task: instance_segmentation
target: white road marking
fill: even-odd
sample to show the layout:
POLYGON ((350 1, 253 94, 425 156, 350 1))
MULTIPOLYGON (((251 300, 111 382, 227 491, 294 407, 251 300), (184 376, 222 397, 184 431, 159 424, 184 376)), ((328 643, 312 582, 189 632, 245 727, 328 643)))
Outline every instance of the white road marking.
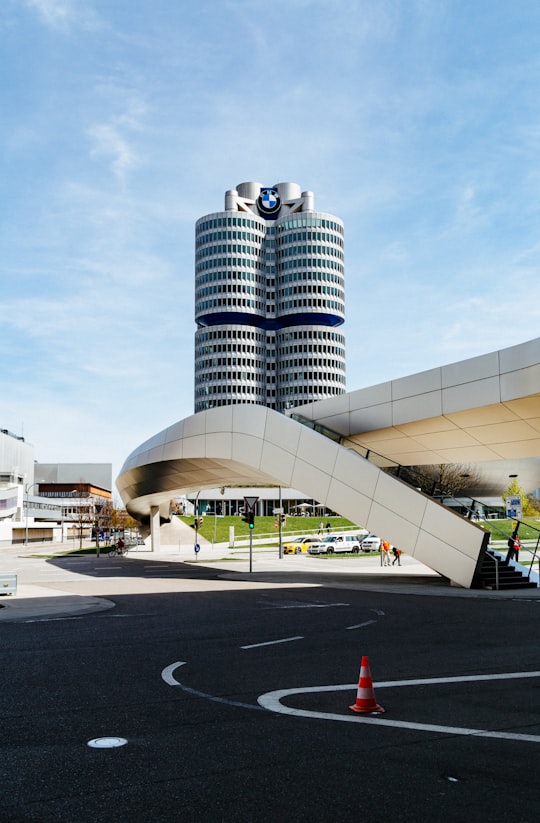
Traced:
POLYGON ((345 603, 308 603, 296 602, 288 603, 279 602, 275 603, 265 604, 265 608, 284 609, 297 609, 320 608, 329 608, 339 606, 348 606, 351 604, 345 603))
MULTIPOLYGON (((368 626, 377 623, 377 621, 372 619, 373 620, 366 621, 352 626, 346 627, 347 630, 351 630, 368 626)), ((384 616, 384 611, 376 609, 370 609, 370 611, 374 613, 378 616, 384 616)))
POLYGON ((294 641, 298 640, 303 639, 303 636, 296 636, 292 637, 286 638, 261 643, 243 646, 239 647, 242 649, 249 649, 278 644, 294 641))
POLYGON ((177 686, 180 684, 173 678, 173 673, 177 668, 181 666, 186 665, 186 662, 175 662, 164 669, 161 674, 163 680, 169 685, 173 686, 177 686))
MULTIPOLYGON (((289 695, 333 691, 354 691, 358 684, 342 684, 278 690, 259 696, 257 706, 214 696, 188 687, 175 680, 173 674, 177 668, 187 664, 183 662, 176 662, 163 669, 161 675, 164 682, 173 687, 179 687, 184 691, 193 695, 240 708, 259 709, 300 717, 383 726, 443 734, 540 743, 540 735, 532 735, 500 731, 417 723, 405 721, 393 720, 386 718, 310 711, 290 708, 283 705, 280 701, 289 695)), ((383 688, 492 680, 507 680, 540 677, 540 670, 531 672, 517 672, 500 674, 436 678, 426 678, 414 680, 386 681, 374 684, 374 688, 383 688)))
POLYGON ((219 697, 193 689, 182 684, 175 680, 172 673, 180 666, 187 664, 184 662, 177 662, 170 665, 163 670, 161 674, 163 680, 169 685, 181 688, 185 692, 205 699, 239 708, 245 708, 258 711, 265 711, 262 707, 256 704, 248 704, 219 697))
POLYGON ((49 618, 40 618, 24 620, 18 622, 25 623, 52 622, 64 621, 69 620, 78 620, 82 619, 82 616, 70 616, 72 617, 65 616, 67 617, 49 618))
POLYGON ((369 620, 367 621, 362 623, 347 627, 345 628, 348 630, 356 629, 374 624, 378 621, 374 620, 369 620))
POLYGON ((426 685, 459 682, 471 682, 482 681, 519 679, 540 677, 540 671, 533 671, 531 672, 516 672, 497 674, 476 675, 438 678, 434 678, 394 681, 385 681, 376 684, 378 688, 382 688, 395 686, 399 687, 403 686, 426 685))
MULTIPOLYGON (((357 684, 340 685, 287 689, 266 693, 257 699, 262 708, 275 712, 301 717, 360 723, 431 732, 464 736, 472 736, 540 743, 540 735, 533 735, 476 729, 426 724, 362 716, 309 711, 290 708, 283 705, 280 701, 289 695, 319 692, 353 690, 357 688, 357 684)), ((389 687, 395 687, 492 680, 503 680, 540 677, 540 670, 531 672, 517 672, 501 674, 419 679, 415 680, 387 681, 374 684, 374 689, 389 687)))

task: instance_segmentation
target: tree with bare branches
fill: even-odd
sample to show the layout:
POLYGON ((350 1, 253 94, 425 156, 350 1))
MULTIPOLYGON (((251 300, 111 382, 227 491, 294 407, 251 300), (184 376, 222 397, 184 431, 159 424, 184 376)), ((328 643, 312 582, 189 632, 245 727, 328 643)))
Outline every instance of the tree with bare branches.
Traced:
POLYGON ((460 496, 469 489, 481 483, 481 476, 476 467, 469 464, 442 464, 415 466, 410 468, 418 475, 418 485, 421 490, 432 496, 460 496))

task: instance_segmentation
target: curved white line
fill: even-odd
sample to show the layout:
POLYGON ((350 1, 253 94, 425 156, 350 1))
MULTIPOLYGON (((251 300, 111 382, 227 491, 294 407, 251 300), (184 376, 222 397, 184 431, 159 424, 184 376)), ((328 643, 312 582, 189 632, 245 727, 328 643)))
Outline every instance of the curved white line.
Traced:
POLYGON ((181 688, 185 692, 192 695, 215 702, 221 703, 239 708, 245 708, 258 711, 265 710, 257 704, 250 704, 219 697, 192 688, 180 683, 173 678, 173 672, 180 666, 187 664, 184 662, 176 662, 163 669, 161 674, 162 678, 168 685, 181 688))
MULTIPOLYGON (((319 692, 352 690, 356 688, 356 684, 337 685, 278 690, 264 694, 258 698, 259 705, 270 711, 301 717, 387 726, 407 729, 465 736, 474 736, 540 743, 540 736, 514 733, 416 723, 365 716, 327 713, 295 709, 282 705, 281 700, 290 695, 319 692)), ((500 679, 511 679, 540 677, 540 671, 533 672, 520 672, 501 674, 395 681, 389 681, 373 684, 377 688, 435 684, 457 682, 467 682, 500 679)))
POLYGON ((187 664, 184 662, 176 662, 166 667, 161 673, 162 678, 168 685, 173 686, 179 686, 180 684, 175 680, 173 676, 173 672, 179 667, 187 664))
POLYGON ((376 623, 378 621, 374 620, 368 620, 368 621, 358 624, 351 626, 346 627, 346 630, 350 630, 365 627, 376 623))

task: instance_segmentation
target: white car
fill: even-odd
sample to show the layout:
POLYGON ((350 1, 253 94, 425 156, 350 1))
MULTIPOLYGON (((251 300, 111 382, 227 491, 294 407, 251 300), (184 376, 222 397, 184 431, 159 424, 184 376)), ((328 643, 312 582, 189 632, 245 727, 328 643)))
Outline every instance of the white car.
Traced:
POLYGON ((361 550, 364 552, 379 551, 381 546, 381 538, 374 534, 370 533, 362 540, 361 545, 361 550))
POLYGON ((330 535, 322 539, 320 542, 314 543, 308 547, 308 554, 314 554, 352 553, 359 553, 361 549, 361 535, 353 534, 344 534, 342 535, 330 535))

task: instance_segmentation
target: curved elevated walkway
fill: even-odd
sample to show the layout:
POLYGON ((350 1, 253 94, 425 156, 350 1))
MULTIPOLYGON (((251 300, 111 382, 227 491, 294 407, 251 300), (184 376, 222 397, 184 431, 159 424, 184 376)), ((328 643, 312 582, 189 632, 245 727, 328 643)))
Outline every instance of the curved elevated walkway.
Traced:
POLYGON ((471 586, 487 535, 483 530, 384 472, 355 453, 273 410, 254 405, 238 405, 217 408, 195 414, 162 431, 144 443, 128 457, 117 480, 118 490, 129 512, 139 519, 169 518, 169 501, 176 495, 219 486, 261 485, 298 488, 324 505, 383 537, 429 567, 463 587, 471 586))

